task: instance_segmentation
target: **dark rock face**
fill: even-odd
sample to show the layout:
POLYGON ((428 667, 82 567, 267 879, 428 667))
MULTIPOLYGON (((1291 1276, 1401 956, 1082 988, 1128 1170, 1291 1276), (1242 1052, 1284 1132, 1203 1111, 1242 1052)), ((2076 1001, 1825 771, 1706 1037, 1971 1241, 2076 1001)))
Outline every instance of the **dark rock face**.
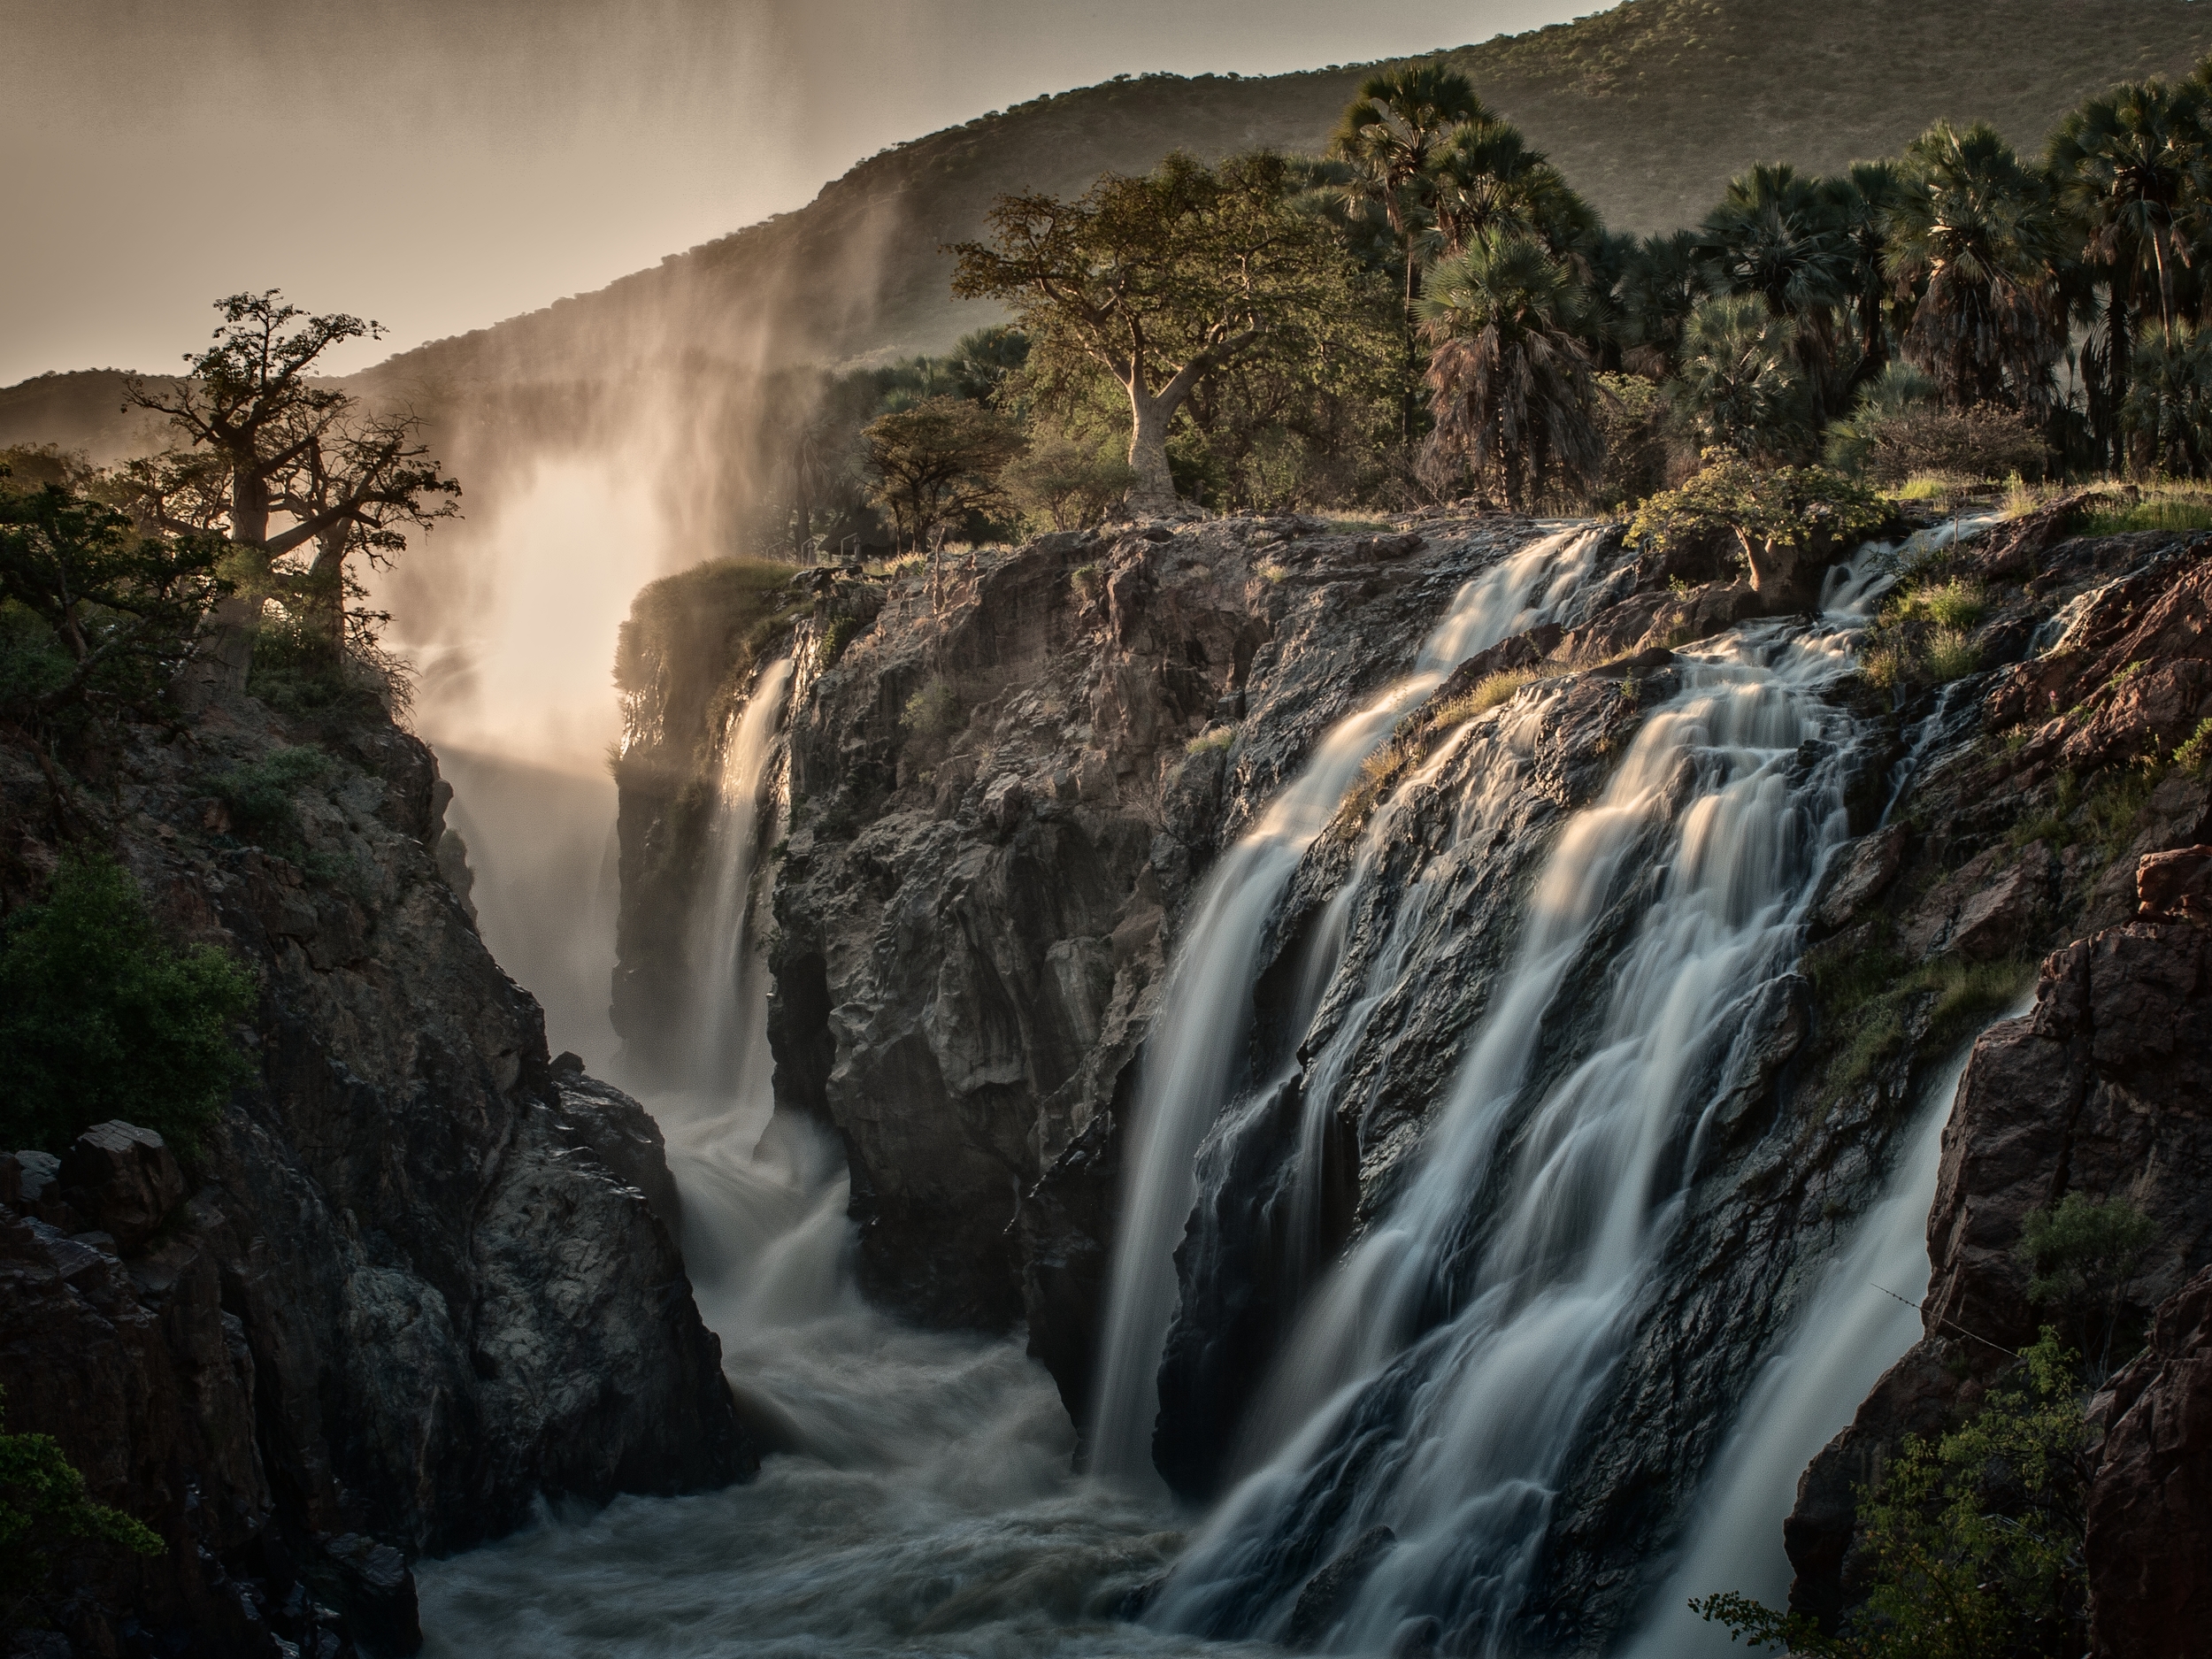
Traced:
MULTIPOLYGON (((2133 923, 2076 941, 2045 962, 2032 1014, 1991 1029, 1976 1045, 1945 1134, 1945 1159, 1929 1224, 1929 1253, 1936 1271, 1924 1310, 1928 1335, 1880 1381, 1851 1425, 1808 1469, 1785 1535, 1797 1574, 1791 1606, 1831 1619, 1856 1599, 1853 1486, 1870 1482, 1902 1437, 1941 1432, 1972 1409, 2009 1352, 2032 1342, 2046 1312, 2030 1302, 2028 1270, 2016 1251, 2026 1217, 2074 1193, 2131 1199, 2154 1223, 2154 1250, 2131 1294, 2139 1313, 2173 1297, 2212 1257, 2212 1070, 2202 1033, 2212 1028, 2212 933, 2193 923, 2133 923)), ((2114 1439, 2096 1483, 2110 1539, 2120 1512, 2159 1501, 2147 1455, 2114 1439)), ((2127 1570, 2120 1557, 2092 1547, 2093 1585, 2127 1570)), ((2185 1315, 2161 1308, 2159 1330, 2188 1331, 2185 1315)), ((2113 1654, 2159 1651, 2117 1646, 2113 1654)))
POLYGON ((2105 1429, 2101 1466, 2089 1494, 2085 1554, 2093 1606, 2093 1646, 2104 1659, 2198 1652, 2212 1627, 2212 1270, 2201 1271, 2159 1307, 2146 1352, 2115 1378, 2092 1408, 2091 1417, 2105 1429))
MULTIPOLYGON (((435 763, 423 746, 386 724, 322 733, 332 764, 295 799, 303 863, 213 833, 201 779, 222 764, 252 761, 295 735, 256 703, 234 698, 179 733, 127 728, 105 764, 101 814, 80 794, 86 831, 127 864, 173 933, 235 949, 261 979, 257 1079, 226 1108, 198 1161, 184 1171, 141 1131, 105 1125, 71 1148, 12 1233, 19 1285, 50 1333, 25 1348, 11 1293, 0 1361, 12 1430, 52 1432, 87 1471, 101 1500, 151 1518, 188 1486, 201 1493, 191 1525, 205 1534, 199 1589, 129 1580, 101 1610, 227 1640, 226 1573, 277 1586, 288 1573, 404 1647, 407 1558, 467 1546, 519 1524, 540 1492, 592 1499, 721 1485, 755 1466, 668 1225, 648 1195, 669 1193, 657 1133, 635 1102, 547 1058, 539 1010, 495 965, 440 872, 435 763), (85 1411, 78 1389, 46 1386, 75 1364, 113 1410, 85 1411), (268 1551, 293 1563, 271 1578, 268 1551)), ((48 784, 27 754, 0 748, 10 837, 31 871, 50 863, 48 784)))
POLYGON ((1525 521, 1443 518, 1402 535, 1346 537, 1296 518, 1155 527, 1113 540, 1064 534, 956 572, 936 612, 918 579, 856 602, 836 583, 828 600, 872 619, 828 666, 810 646, 794 694, 789 733, 793 824, 776 884, 772 1020, 780 1105, 832 1123, 849 1154, 864 1286, 887 1306, 930 1324, 998 1329, 1023 1317, 1078 1417, 1087 1386, 1118 1154, 1113 1116, 1158 996, 1173 927, 1207 862, 1356 699, 1401 671, 1461 580, 1533 534, 1525 521))

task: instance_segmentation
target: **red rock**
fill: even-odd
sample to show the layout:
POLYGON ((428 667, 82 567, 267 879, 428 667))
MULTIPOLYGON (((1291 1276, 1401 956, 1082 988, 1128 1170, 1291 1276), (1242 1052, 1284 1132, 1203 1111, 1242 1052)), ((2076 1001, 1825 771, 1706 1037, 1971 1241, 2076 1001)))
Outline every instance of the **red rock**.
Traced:
POLYGON ((2136 876, 2140 917, 2145 919, 2212 916, 2212 847, 2200 845, 2144 856, 2138 864, 2136 876))
POLYGON ((112 1234, 125 1251, 134 1250, 150 1239, 186 1195, 186 1181, 175 1157, 158 1133, 117 1119, 93 1126, 80 1135, 62 1157, 58 1182, 66 1201, 95 1227, 112 1234))
POLYGON ((2085 1559, 2091 1589, 2093 1651, 2103 1659, 2185 1659, 2212 1652, 2212 1269, 2206 1269, 2157 1310, 2148 1349, 2116 1378, 2092 1408, 2108 1428, 2099 1470, 2089 1494, 2085 1559))

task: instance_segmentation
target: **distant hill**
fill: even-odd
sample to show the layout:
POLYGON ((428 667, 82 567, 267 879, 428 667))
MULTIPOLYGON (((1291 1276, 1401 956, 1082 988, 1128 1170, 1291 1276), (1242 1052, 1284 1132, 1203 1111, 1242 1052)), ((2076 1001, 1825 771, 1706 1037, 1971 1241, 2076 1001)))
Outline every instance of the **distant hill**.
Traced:
MULTIPOLYGON (((793 363, 938 350, 995 313, 949 297, 943 243, 975 235, 994 196, 1019 188, 1076 193, 1105 170, 1141 171, 1177 147, 1212 158, 1248 147, 1317 150, 1366 69, 1350 67, 1268 77, 1144 75, 1033 100, 879 153, 826 186, 811 204, 670 257, 594 293, 398 355, 354 378, 364 391, 481 421, 491 409, 588 441, 583 427, 621 417, 603 396, 611 380, 660 380, 687 387, 793 363)), ((1586 19, 1446 52, 1491 105, 1521 125, 1619 229, 1647 234, 1694 221, 1733 174, 1755 161, 1786 159, 1816 171, 1896 150, 1937 117, 1990 119, 2022 147, 2033 147, 2078 99, 2122 78, 2182 73, 2212 50, 2212 7, 2164 0, 1630 0, 1586 19)), ((0 442, 50 438, 111 455, 139 436, 139 423, 111 415, 111 375, 50 376, 0 392, 0 442)))

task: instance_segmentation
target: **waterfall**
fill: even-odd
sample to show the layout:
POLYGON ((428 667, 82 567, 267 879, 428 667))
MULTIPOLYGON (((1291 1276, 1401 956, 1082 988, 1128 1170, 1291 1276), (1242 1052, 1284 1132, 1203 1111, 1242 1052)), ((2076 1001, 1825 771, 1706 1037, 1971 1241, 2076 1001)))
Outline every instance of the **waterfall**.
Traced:
POLYGON ((1325 1636, 1331 1644, 1377 1651, 1426 1642, 1464 1652, 1504 1643, 1541 1543, 1560 1473, 1645 1302, 1731 1055, 1761 988, 1790 969, 1822 867, 1846 832, 1844 758, 1858 723, 1817 694, 1852 667, 1846 625, 1870 592, 1852 582, 1849 611, 1813 627, 1747 626, 1683 658, 1681 692, 1647 717, 1601 797, 1568 819, 1522 908, 1513 958, 1463 1049, 1457 1076, 1397 1194, 1316 1297, 1278 1368, 1331 1379, 1327 1394, 1218 1508, 1154 1605, 1156 1624, 1210 1635, 1284 1636, 1301 1591, 1321 1567, 1340 1563, 1344 1579, 1325 1636))
POLYGON ((1113 1256, 1092 1456, 1093 1469, 1125 1481, 1151 1486, 1150 1438, 1156 1409, 1156 1373, 1177 1296, 1171 1259, 1195 1194, 1191 1166, 1201 1139, 1239 1080, 1264 933, 1307 849, 1333 818, 1366 760, 1460 662, 1558 613, 1593 571, 1605 536, 1585 526, 1550 534, 1467 581, 1422 648, 1415 670, 1327 732, 1305 767, 1209 873, 1178 951, 1161 1018, 1148 1044, 1133 1119, 1128 1177, 1113 1256))
MULTIPOLYGON (((1924 1091, 1912 1128, 1879 1200, 1862 1217, 1816 1284, 1793 1328, 1747 1395, 1697 1506, 1681 1557, 1627 1652, 1628 1659, 1717 1659, 1732 1649, 1733 1638, 1687 1610, 1689 1599, 1732 1589, 1778 1608, 1785 1601, 1792 1574, 1782 1544, 1782 1529, 1804 1468, 1849 1421, 1880 1377, 1922 1334, 1919 1304, 1926 1295, 1932 1271, 1926 1244, 1928 1219, 1938 1180, 1942 1134, 1973 1045, 1970 1040, 1924 1091)), ((2001 1018, 2014 1018, 2033 1005, 2032 997, 2001 1018)))
POLYGON ((765 1053, 765 987, 757 980, 757 951, 750 944, 755 908, 754 877, 769 829, 770 810, 763 793, 778 740, 794 664, 787 655, 762 670, 750 693, 726 719, 706 852, 714 883, 694 951, 691 1075, 697 1088, 724 1094, 748 1082, 764 1085, 766 1071, 748 1078, 748 1062, 757 1068, 765 1053))

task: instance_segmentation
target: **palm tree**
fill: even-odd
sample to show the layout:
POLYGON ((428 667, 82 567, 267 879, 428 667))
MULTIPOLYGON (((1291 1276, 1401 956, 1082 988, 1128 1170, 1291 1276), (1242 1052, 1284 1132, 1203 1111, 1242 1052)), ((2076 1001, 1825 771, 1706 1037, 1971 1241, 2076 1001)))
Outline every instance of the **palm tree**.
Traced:
POLYGON ((2063 344, 2056 287, 2059 242, 2054 209, 2045 180, 2024 165, 1993 127, 1978 123, 1962 131, 1940 121, 1908 147, 1904 159, 1905 180, 1891 219, 1891 245, 1885 259, 1896 298, 1912 304, 1912 319, 1901 340, 1906 357, 1932 376, 1947 404, 1964 406, 1984 401, 2003 401, 2039 418, 2052 399, 2051 366, 2063 344))
POLYGON ((1410 442, 1415 373, 1414 305, 1419 288, 1415 242, 1425 216, 1431 171, 1440 144, 1455 127, 1491 119, 1465 77, 1438 64, 1391 70, 1368 78, 1341 118, 1332 141, 1331 152, 1352 166, 1347 197, 1379 203, 1402 252, 1406 319, 1406 380, 1402 437, 1410 442))
POLYGON ((2177 319, 2177 268, 2189 265, 2201 221, 2208 163, 2206 91, 2193 82, 2173 88, 2154 81, 2118 88, 2069 113, 2049 142, 2048 165, 2084 259, 2099 270, 2106 293, 2106 410, 2116 411, 2125 402, 2132 340, 2145 332, 2136 296, 2141 277, 2154 278, 2162 331, 2170 334, 2177 319))
POLYGON ((1755 458, 1796 458, 1810 439, 1809 407, 1794 320, 1774 313, 1756 295, 1725 295, 1705 300, 1691 312, 1684 326, 1676 394, 1699 434, 1701 447, 1719 448, 1755 458))
POLYGON ((1678 357, 1685 322, 1709 292, 1699 233, 1685 229, 1665 235, 1646 237, 1627 259, 1614 288, 1622 322, 1626 365, 1654 379, 1664 379, 1678 357))
POLYGON ((1852 271, 1847 284, 1859 327, 1859 363, 1853 377, 1861 386, 1878 376, 1890 358, 1884 312, 1887 285, 1884 265, 1889 243, 1891 217, 1899 202, 1903 182, 1897 163, 1886 160, 1853 162, 1844 174, 1820 181, 1833 221, 1849 251, 1852 271))
POLYGON ((1493 226, 1456 257, 1437 265, 1419 309, 1422 331, 1432 348, 1427 377, 1434 424, 1427 463, 1432 474, 1463 457, 1479 480, 1496 479, 1515 511, 1555 481, 1586 486, 1603 463, 1603 444, 1591 416, 1590 359, 1576 331, 1586 297, 1569 263, 1531 237, 1493 226))
POLYGON ((1541 152, 1529 146, 1518 129, 1502 121, 1486 119, 1457 128, 1435 161, 1432 196, 1434 237, 1440 257, 1455 257, 1493 227, 1537 239, 1562 257, 1584 256, 1602 231, 1598 214, 1571 188, 1541 152))
POLYGON ((1774 319, 1788 319, 1794 324, 1793 339, 1816 423, 1825 419, 1836 369, 1834 309, 1852 297, 1853 250, 1829 190, 1786 165, 1760 165, 1732 180, 1721 202, 1702 221, 1702 240, 1715 286, 1725 293, 1758 296, 1774 319))

